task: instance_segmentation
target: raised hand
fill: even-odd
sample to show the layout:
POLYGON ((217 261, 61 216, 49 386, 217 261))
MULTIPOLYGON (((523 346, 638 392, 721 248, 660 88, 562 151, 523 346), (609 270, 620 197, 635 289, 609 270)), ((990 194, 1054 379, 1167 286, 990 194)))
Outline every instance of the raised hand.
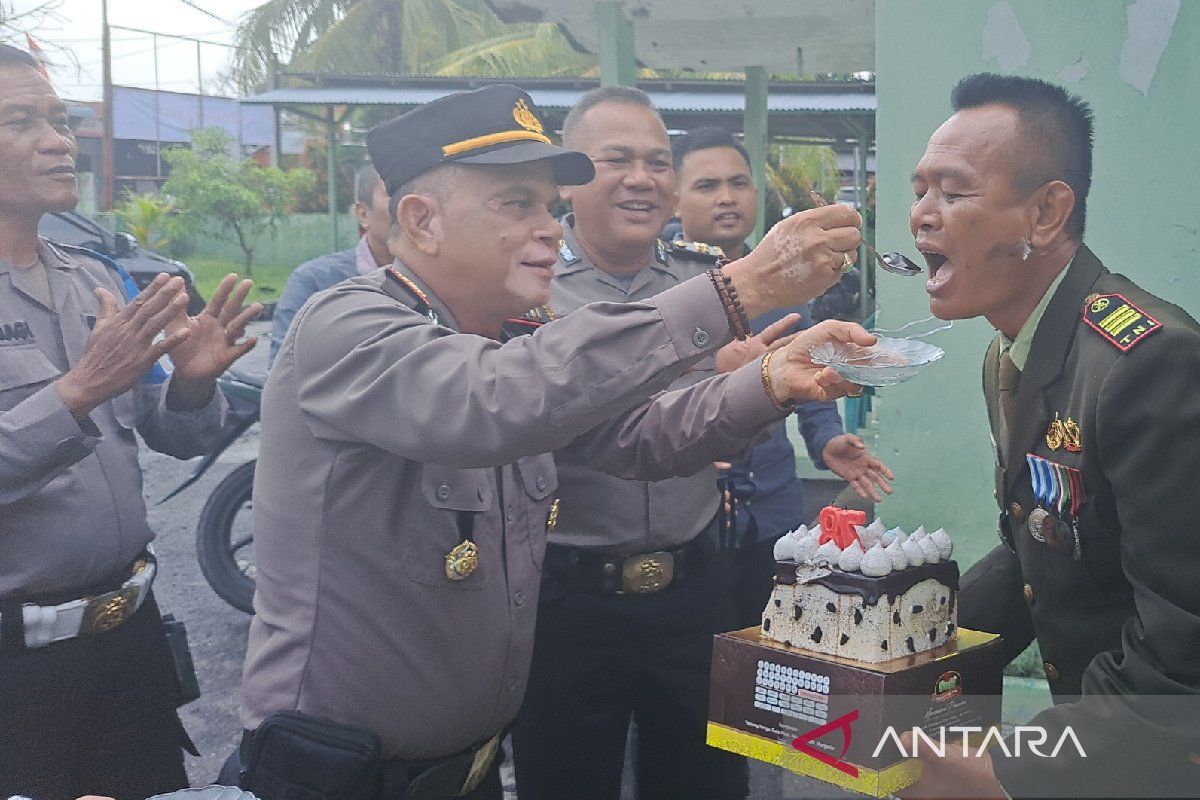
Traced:
POLYGON ((860 497, 878 502, 884 500, 880 492, 890 495, 893 491, 890 482, 894 477, 892 471, 881 461, 867 450, 865 444, 861 438, 853 434, 845 433, 830 439, 823 449, 822 458, 827 468, 847 481, 860 497))
POLYGON ((840 280, 847 262, 861 242, 862 217, 852 207, 839 204, 800 212, 782 220, 771 229, 757 247, 741 259, 724 267, 724 272, 730 276, 748 315, 752 318, 765 311, 801 304, 822 294, 840 280))
POLYGON ((767 351, 769 347, 799 322, 801 317, 798 313, 789 313, 785 317, 766 327, 761 333, 746 340, 736 340, 718 350, 715 357, 715 368, 717 373, 731 372, 741 366, 757 359, 767 351))
POLYGON ((861 394, 861 387, 843 378, 832 368, 813 363, 810 352, 813 346, 830 341, 869 346, 874 345, 878 338, 855 323, 833 320, 826 320, 790 337, 769 354, 768 373, 773 392, 779 400, 791 399, 797 402, 814 401, 828 402, 843 396, 861 394))
POLYGON ((252 280, 242 280, 239 284, 236 274, 230 273, 220 283, 203 311, 193 317, 180 312, 165 324, 168 334, 186 330, 189 334, 171 353, 174 370, 175 380, 200 381, 213 380, 254 347, 258 337, 250 337, 241 342, 246 326, 262 309, 262 305, 257 302, 243 309, 243 304, 253 285, 252 280))
POLYGON ((95 290, 99 305, 96 321, 81 358, 56 384, 60 396, 71 414, 79 420, 105 402, 131 389, 161 356, 172 351, 187 340, 190 331, 183 329, 172 332, 156 342, 156 338, 172 318, 186 313, 187 297, 182 279, 160 273, 140 294, 119 311, 113 293, 101 288, 95 290))

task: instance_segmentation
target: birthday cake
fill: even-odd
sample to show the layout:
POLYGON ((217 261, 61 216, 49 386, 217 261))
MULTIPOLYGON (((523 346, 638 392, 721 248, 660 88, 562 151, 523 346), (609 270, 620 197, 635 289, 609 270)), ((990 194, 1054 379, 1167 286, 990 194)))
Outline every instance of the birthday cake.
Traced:
POLYGON ((866 526, 864 513, 828 507, 821 512, 820 527, 810 530, 804 525, 780 538, 775 545, 776 577, 773 593, 763 614, 762 635, 784 644, 817 653, 868 662, 880 662, 924 652, 956 639, 956 599, 959 575, 957 564, 950 559, 954 545, 943 528, 929 534, 923 526, 909 534, 897 527, 890 530, 878 519, 866 526))

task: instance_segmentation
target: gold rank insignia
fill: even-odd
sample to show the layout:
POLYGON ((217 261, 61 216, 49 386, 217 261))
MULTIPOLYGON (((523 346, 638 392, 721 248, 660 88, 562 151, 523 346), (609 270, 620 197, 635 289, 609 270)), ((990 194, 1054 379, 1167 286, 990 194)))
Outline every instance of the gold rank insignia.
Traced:
POLYGON ((546 525, 547 533, 553 533, 556 528, 560 505, 560 498, 555 498, 552 503, 549 511, 546 525))
POLYGON ((475 543, 469 539, 461 542, 445 555, 445 573, 448 580, 459 581, 466 579, 478 569, 478 549, 475 543))
POLYGON ((1082 449, 1080 425, 1068 416, 1062 425, 1063 431, 1063 446, 1068 452, 1079 453, 1082 449))
POLYGON ((524 129, 540 134, 544 133, 544 129, 541 122, 527 104, 523 97, 517 101, 513 111, 513 119, 524 129))
POLYGON ((1064 424, 1056 411, 1054 420, 1050 422, 1045 435, 1045 441, 1050 450, 1056 451, 1063 446, 1065 437, 1064 424))

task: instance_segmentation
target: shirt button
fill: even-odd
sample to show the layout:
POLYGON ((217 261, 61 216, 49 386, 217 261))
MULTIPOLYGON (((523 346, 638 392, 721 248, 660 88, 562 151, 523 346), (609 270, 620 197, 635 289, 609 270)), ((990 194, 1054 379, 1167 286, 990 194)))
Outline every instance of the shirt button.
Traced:
POLYGON ((1018 523, 1023 521, 1025 517, 1025 511, 1021 505, 1018 502, 1014 501, 1009 504, 1009 512, 1012 518, 1018 523))
POLYGON ((1034 592, 1032 587, 1029 583, 1025 583, 1023 587, 1023 594, 1025 602, 1028 606, 1032 607, 1034 603, 1034 592))
POLYGON ((1056 666, 1050 662, 1045 662, 1043 665, 1044 674, 1048 680, 1059 680, 1060 674, 1056 666))
POLYGON ((708 332, 698 327, 693 334, 692 341, 695 346, 701 348, 707 347, 710 341, 710 336, 708 332))
POLYGON ((451 492, 449 485, 445 484, 441 484, 437 489, 435 494, 438 500, 444 501, 450 498, 451 492))
POLYGON ((536 487, 539 491, 544 491, 547 485, 547 481, 543 476, 539 476, 535 481, 536 487))
POLYGON ((518 591, 514 593, 514 604, 517 606, 522 606, 524 602, 524 596, 522 591, 518 591))

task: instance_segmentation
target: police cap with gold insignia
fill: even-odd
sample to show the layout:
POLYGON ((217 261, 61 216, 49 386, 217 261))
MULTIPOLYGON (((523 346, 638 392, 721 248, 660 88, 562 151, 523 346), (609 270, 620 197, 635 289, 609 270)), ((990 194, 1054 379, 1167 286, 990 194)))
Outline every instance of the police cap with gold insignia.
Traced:
POLYGON ((454 93, 433 101, 377 126, 368 132, 366 142, 373 163, 391 196, 405 183, 438 165, 446 163, 500 165, 550 160, 558 185, 581 185, 594 178, 594 163, 584 154, 551 144, 537 109, 529 95, 514 85, 495 84, 474 91, 454 93))

